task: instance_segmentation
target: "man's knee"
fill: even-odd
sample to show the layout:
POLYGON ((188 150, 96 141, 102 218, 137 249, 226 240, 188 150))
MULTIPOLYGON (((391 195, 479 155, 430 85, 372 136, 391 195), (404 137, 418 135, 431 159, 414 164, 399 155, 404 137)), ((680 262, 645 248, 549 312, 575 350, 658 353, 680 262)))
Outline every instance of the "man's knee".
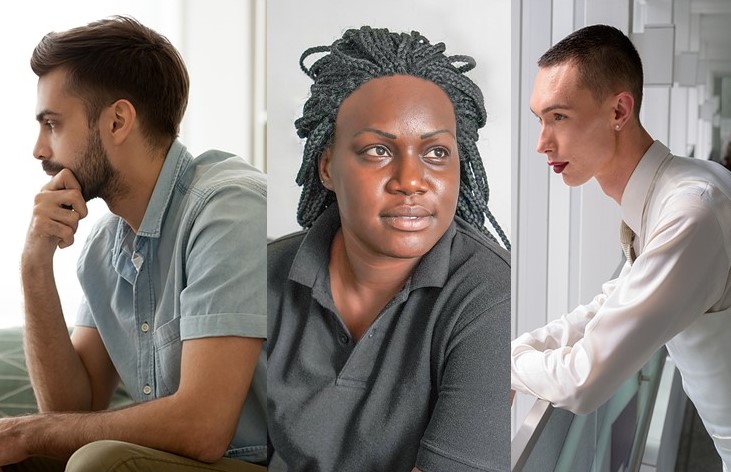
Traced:
POLYGON ((69 460, 66 467, 66 472, 121 472, 134 469, 125 469, 125 467, 131 467, 130 460, 134 455, 133 445, 124 442, 116 441, 105 440, 98 441, 85 445, 74 453, 69 460))

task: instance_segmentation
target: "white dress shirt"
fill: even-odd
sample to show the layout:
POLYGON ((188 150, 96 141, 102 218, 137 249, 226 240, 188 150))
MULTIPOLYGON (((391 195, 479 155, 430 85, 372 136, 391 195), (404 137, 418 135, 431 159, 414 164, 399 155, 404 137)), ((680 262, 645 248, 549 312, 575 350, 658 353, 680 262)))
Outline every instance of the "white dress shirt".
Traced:
POLYGON ((580 414, 591 412, 603 404, 626 379, 637 372, 664 343, 682 376, 684 389, 694 404, 727 468, 731 465, 731 173, 717 163, 673 156, 661 142, 655 141, 642 158, 629 180, 622 197, 621 210, 623 219, 635 233, 634 247, 637 257, 633 264, 626 263, 618 278, 603 285, 602 292, 591 301, 543 327, 520 336, 511 343, 512 387, 580 414))

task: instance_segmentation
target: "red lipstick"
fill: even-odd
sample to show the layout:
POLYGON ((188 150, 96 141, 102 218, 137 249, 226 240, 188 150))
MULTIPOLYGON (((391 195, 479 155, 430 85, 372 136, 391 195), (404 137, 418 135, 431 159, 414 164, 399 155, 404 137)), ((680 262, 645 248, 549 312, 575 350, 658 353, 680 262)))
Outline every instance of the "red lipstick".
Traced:
POLYGON ((553 171, 558 174, 560 174, 565 168, 568 164, 568 162, 556 162, 548 161, 547 163, 548 165, 553 167, 553 171))

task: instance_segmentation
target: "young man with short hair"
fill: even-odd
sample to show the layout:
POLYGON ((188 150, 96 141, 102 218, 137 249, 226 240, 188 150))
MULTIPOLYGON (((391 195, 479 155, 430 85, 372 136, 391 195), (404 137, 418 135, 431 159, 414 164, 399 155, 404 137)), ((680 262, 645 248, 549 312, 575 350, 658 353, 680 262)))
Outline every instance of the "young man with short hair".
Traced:
POLYGON ((576 31, 550 49, 541 57, 530 106, 542 125, 536 150, 546 155, 549 164, 569 186, 578 186, 595 177, 605 194, 620 204, 628 260, 618 278, 603 285, 603 292, 589 304, 578 308, 541 328, 522 335, 512 342, 512 388, 544 399, 580 414, 591 412, 607 400, 621 383, 640 369, 663 344, 683 376, 684 389, 694 403, 727 468, 731 462, 731 303, 731 173, 716 163, 673 156, 667 147, 649 135, 639 121, 643 79, 641 59, 629 39, 619 29, 597 24, 576 31))

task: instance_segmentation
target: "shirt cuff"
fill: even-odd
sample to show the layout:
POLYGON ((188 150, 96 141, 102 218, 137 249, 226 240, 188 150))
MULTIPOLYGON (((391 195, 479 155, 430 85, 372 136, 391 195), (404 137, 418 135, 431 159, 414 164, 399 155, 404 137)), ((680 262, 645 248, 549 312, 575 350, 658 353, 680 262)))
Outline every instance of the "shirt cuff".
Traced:
POLYGON ((182 340, 210 337, 227 336, 233 336, 259 338, 267 339, 267 319, 265 315, 254 314, 226 313, 224 314, 190 315, 181 317, 180 326, 180 336, 182 340))

